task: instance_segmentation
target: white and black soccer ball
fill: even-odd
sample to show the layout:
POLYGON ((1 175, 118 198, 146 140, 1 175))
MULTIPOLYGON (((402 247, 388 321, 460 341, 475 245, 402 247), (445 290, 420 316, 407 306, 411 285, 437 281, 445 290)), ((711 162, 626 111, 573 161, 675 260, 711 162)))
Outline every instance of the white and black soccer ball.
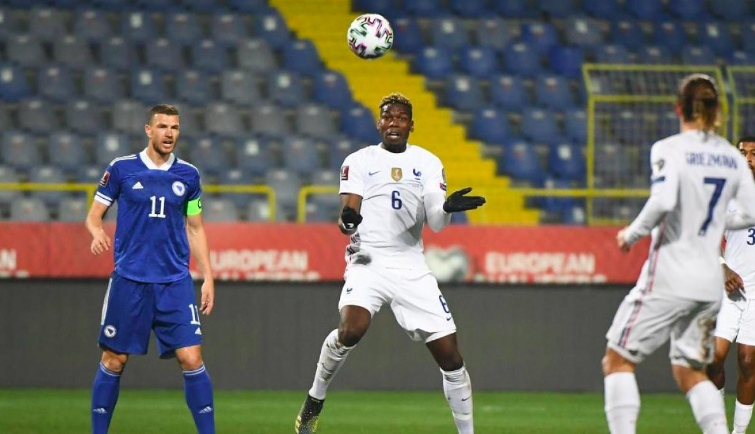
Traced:
POLYGON ((390 50, 393 44, 393 30, 388 20, 379 14, 365 14, 356 18, 349 27, 347 34, 347 40, 349 47, 354 54, 363 59, 375 59, 383 56, 390 50))

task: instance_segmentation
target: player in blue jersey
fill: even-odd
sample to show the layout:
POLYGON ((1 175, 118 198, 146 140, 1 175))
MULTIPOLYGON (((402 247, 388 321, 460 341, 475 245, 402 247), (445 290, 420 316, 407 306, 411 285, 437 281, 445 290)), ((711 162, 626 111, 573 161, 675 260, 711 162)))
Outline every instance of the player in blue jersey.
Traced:
POLYGON ((158 105, 150 109, 145 131, 149 141, 146 149, 139 153, 114 159, 109 165, 101 180, 85 224, 92 236, 91 250, 96 256, 111 248, 111 240, 103 229, 103 216, 114 202, 118 202, 117 226, 113 246, 115 263, 104 301, 98 342, 102 350, 102 357, 92 389, 92 434, 106 434, 118 399, 120 377, 130 354, 147 354, 151 329, 155 332, 161 359, 176 357, 183 371, 186 401, 194 419, 199 434, 215 434, 213 393, 211 382, 202 360, 199 312, 209 316, 214 306, 214 284, 210 268, 209 251, 201 216, 201 191, 199 174, 196 167, 173 156, 179 134, 179 112, 174 106, 158 105), (189 271, 189 256, 191 250, 203 275, 201 306, 195 304, 194 286, 189 271))

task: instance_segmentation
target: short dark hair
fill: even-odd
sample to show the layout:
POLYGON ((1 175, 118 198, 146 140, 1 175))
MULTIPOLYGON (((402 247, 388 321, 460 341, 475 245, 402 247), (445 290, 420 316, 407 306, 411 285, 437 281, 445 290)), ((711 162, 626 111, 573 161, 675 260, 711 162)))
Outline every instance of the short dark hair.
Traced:
POLYGON ((405 96, 399 93, 392 93, 384 97, 383 97, 379 105, 380 112, 382 113, 386 105, 393 104, 399 104, 404 106, 408 109, 410 120, 412 117, 412 104, 410 100, 405 96))
POLYGON ((180 116, 179 111, 175 106, 167 104, 159 104, 154 106, 149 110, 148 115, 147 124, 150 124, 152 119, 153 119, 154 115, 159 114, 163 114, 173 116, 180 116))
POLYGON ((755 143, 755 136, 751 135, 746 135, 741 137, 740 137, 738 141, 737 142, 737 147, 743 143, 747 142, 748 143, 755 143))

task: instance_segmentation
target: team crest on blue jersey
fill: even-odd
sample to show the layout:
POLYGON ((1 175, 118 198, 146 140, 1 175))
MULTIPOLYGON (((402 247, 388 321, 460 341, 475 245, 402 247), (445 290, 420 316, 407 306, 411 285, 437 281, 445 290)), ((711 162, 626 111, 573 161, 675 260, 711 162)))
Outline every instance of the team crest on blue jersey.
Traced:
POLYGON ((116 334, 116 329, 115 327, 111 325, 107 325, 104 330, 104 333, 106 337, 111 338, 115 336, 116 334))
POLYGON ((177 181, 172 184, 172 189, 174 193, 178 196, 182 196, 185 194, 186 190, 186 186, 181 182, 177 181))
POLYGON ((393 179, 397 182, 401 180, 403 176, 402 169, 399 167, 393 167, 391 170, 391 175, 393 179))

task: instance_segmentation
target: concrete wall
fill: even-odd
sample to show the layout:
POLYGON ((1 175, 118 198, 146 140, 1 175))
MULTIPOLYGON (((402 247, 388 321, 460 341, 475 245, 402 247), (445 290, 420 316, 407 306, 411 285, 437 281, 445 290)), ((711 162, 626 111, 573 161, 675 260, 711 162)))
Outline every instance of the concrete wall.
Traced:
MULTIPOLYGON (((600 360, 605 348, 604 335, 619 303, 627 291, 625 287, 453 286, 443 288, 459 329, 458 336, 476 390, 519 390, 602 391, 600 360)), ((202 317, 205 361, 217 388, 307 389, 311 383, 322 340, 338 324, 337 305, 341 284, 220 283, 217 288, 217 310, 209 317, 202 317)), ((106 281, 0 280, 0 387, 90 387, 100 354, 96 342, 106 281)), ((387 306, 376 317, 366 337, 353 352, 331 387, 345 389, 439 389, 441 381, 436 365, 424 345, 412 342, 396 323, 387 306)), ((153 341, 148 356, 132 357, 122 381, 123 387, 180 387, 182 383, 177 362, 158 360, 153 341)), ((639 367, 638 378, 642 391, 673 391, 666 346, 639 367)))

